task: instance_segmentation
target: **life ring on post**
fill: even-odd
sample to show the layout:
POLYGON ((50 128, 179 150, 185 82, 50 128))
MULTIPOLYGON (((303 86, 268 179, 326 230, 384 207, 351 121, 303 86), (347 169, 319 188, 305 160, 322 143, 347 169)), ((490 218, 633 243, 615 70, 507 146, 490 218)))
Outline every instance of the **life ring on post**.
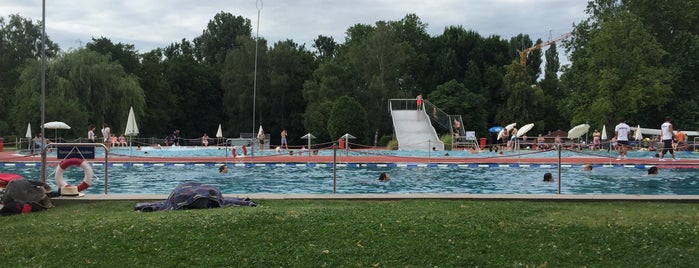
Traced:
POLYGON ((69 158, 61 161, 58 166, 56 170, 55 175, 56 183, 59 189, 69 185, 64 181, 63 176, 64 173, 67 168, 73 166, 78 166, 82 168, 84 172, 84 177, 82 182, 76 187, 79 192, 88 188, 92 184, 93 171, 89 163, 81 158, 69 158))

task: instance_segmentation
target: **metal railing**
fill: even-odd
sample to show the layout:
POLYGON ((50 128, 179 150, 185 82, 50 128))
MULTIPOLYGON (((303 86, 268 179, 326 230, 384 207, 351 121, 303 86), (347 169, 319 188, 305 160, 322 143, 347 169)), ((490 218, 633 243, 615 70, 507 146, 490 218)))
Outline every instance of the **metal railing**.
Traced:
MULTIPOLYGON (((94 147, 101 147, 105 150, 104 163, 104 194, 108 194, 108 155, 108 148, 104 144, 100 143, 48 143, 43 150, 46 150, 52 148, 57 148, 60 146, 73 146, 77 150, 78 146, 87 147, 91 146, 94 147)), ((46 174, 42 174, 41 177, 45 184, 46 174)), ((45 172, 45 169, 42 169, 42 172, 45 172)), ((61 161, 65 159, 57 159, 61 161)), ((43 166, 47 163, 42 163, 43 166)))

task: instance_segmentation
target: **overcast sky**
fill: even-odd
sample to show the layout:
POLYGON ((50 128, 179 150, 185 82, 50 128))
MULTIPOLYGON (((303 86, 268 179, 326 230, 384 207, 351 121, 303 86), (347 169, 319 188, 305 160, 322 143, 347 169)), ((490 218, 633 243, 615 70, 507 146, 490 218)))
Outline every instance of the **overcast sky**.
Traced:
MULTIPOLYGON (((577 24, 587 16, 584 12, 587 0, 379 0, 372 1, 272 0, 212 0, 208 1, 178 0, 129 0, 107 1, 81 0, 48 0, 46 4, 46 31, 50 39, 58 43, 62 50, 82 47, 94 37, 105 37, 117 43, 133 44, 138 51, 142 53, 180 41, 185 38, 191 41, 202 33, 209 21, 218 13, 223 11, 252 20, 253 37, 256 33, 258 8, 262 1, 259 22, 259 36, 268 40, 270 45, 279 40, 292 39, 312 50, 311 44, 318 35, 332 36, 338 43, 344 43, 345 30, 358 23, 374 25, 376 21, 396 21, 413 12, 427 25, 427 32, 432 36, 440 35, 445 27, 460 25, 468 30, 473 30, 484 36, 495 34, 507 39, 520 33, 529 34, 533 40, 555 38, 572 30, 572 23, 577 24)), ((42 0, 1 0, 0 5, 0 16, 7 17, 12 13, 40 22, 42 15, 42 0)))

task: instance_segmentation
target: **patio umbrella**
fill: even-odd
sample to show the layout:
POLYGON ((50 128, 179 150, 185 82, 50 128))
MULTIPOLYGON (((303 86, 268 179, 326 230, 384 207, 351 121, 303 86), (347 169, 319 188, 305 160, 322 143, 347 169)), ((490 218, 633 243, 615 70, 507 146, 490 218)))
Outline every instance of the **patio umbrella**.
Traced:
POLYGON ((512 130, 512 128, 513 128, 518 124, 516 123, 512 123, 508 125, 504 128, 508 131, 512 130))
POLYGON ((637 140, 638 141, 643 139, 643 138, 640 125, 638 125, 634 132, 634 136, 635 140, 637 140))
POLYGON ((217 139, 217 145, 221 144, 220 143, 220 139, 221 140, 223 136, 222 131, 222 127, 220 123, 218 126, 218 128, 215 136, 217 139))
POLYGON ((31 123, 28 123, 27 131, 25 135, 25 137, 29 140, 28 145, 28 149, 31 149, 31 145, 32 145, 31 141, 32 137, 31 128, 31 123))
POLYGON ((490 128, 489 127, 489 132, 492 133, 498 133, 504 128, 501 126, 494 126, 490 128))
POLYGON ((605 140, 609 137, 607 137, 606 125, 603 125, 601 136, 602 141, 603 140, 605 140))
POLYGON ((129 136, 129 147, 130 155, 132 154, 132 150, 131 146, 132 140, 132 136, 135 136, 139 134, 139 130, 136 122, 135 115, 133 109, 133 107, 131 107, 128 115, 127 122, 124 135, 129 136))
POLYGON ((518 136, 522 136, 524 135, 533 128, 534 124, 535 123, 532 123, 525 125, 520 128, 517 133, 518 136))
POLYGON ((54 121, 46 123, 42 126, 46 129, 53 129, 55 130, 54 141, 55 142, 57 138, 57 130, 60 129, 71 129, 71 127, 65 123, 63 122, 57 121, 54 121))
POLYGON ((583 135, 589 131, 590 125, 586 124, 581 124, 574 127, 570 130, 568 132, 568 138, 571 139, 575 139, 579 138, 583 135))

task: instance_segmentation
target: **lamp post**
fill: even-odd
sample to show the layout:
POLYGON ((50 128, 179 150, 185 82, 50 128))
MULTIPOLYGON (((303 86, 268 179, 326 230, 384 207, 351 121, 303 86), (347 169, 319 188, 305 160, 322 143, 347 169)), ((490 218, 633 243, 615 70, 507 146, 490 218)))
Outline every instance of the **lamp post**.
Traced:
MULTIPOLYGON (((257 76, 258 50, 259 34, 259 24, 260 12, 263 7, 263 3, 262 0, 256 1, 257 15, 257 20, 255 46, 255 55, 254 70, 253 93, 253 110, 252 125, 252 129, 253 139, 255 139, 255 130, 256 122, 255 118, 256 108, 256 98, 257 76)), ((251 145, 251 159, 254 160, 254 146, 254 142, 252 147, 251 145)))
POLYGON ((46 183, 46 165, 47 159, 45 141, 45 130, 44 126, 45 122, 45 77, 46 69, 45 36, 46 36, 45 31, 46 20, 45 19, 45 0, 42 0, 42 22, 41 57, 41 119, 41 172, 41 181, 46 183))

